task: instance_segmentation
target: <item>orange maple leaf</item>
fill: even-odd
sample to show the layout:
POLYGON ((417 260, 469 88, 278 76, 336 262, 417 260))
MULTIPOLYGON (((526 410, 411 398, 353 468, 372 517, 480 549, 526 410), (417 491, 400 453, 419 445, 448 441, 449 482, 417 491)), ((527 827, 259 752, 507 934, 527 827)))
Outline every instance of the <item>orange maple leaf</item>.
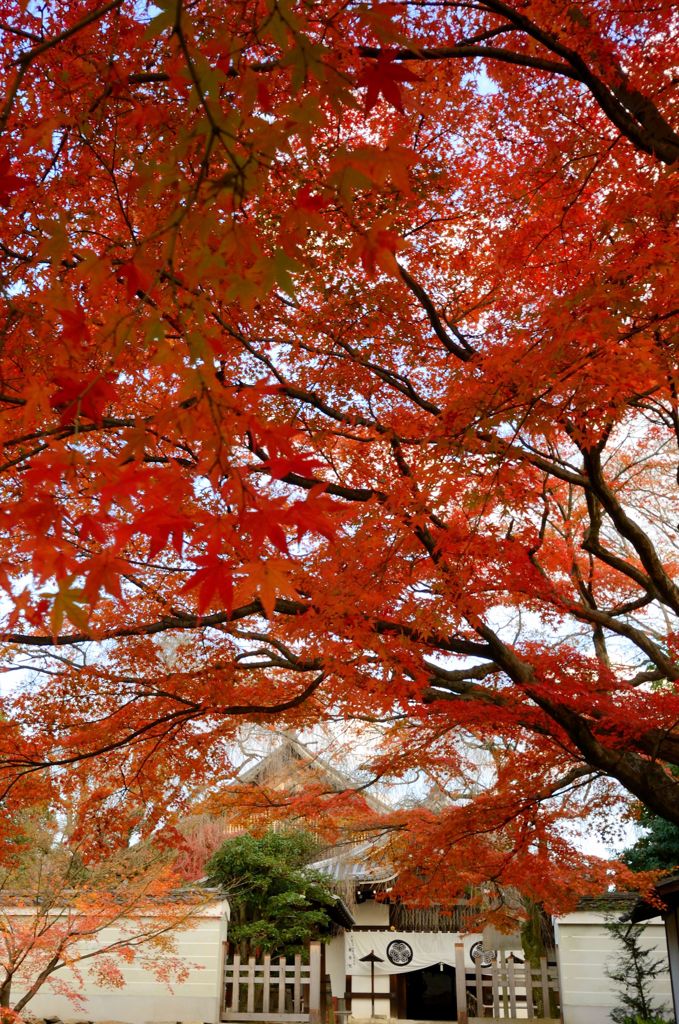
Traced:
POLYGON ((277 596, 282 596, 297 600, 299 596, 297 591, 290 581, 288 573, 292 563, 286 560, 274 558, 259 562, 248 562, 243 567, 243 571, 247 573, 249 586, 256 591, 266 616, 271 619, 273 615, 277 596))

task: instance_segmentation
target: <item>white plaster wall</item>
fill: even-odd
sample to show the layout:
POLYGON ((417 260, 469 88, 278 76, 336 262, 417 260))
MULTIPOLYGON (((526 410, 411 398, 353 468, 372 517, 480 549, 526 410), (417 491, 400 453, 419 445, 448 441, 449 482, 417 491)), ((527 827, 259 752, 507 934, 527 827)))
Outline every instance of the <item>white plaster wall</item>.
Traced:
MULTIPOLYGON (((128 1024, 146 1024, 150 1022, 199 1022, 203 1024, 217 1024, 220 1015, 223 979, 223 951, 227 930, 228 905, 223 901, 204 909, 188 929, 177 932, 175 938, 175 954, 191 966, 186 980, 170 989, 154 977, 153 973, 134 963, 128 965, 116 960, 125 981, 124 988, 112 990, 98 986, 86 973, 87 964, 82 964, 85 983, 81 991, 86 1000, 83 1010, 63 996, 51 993, 48 984, 28 1003, 27 1010, 38 1016, 56 1016, 97 1021, 122 1021, 128 1024)), ((101 944, 105 945, 115 935, 114 928, 101 932, 101 944)), ((69 981, 70 970, 65 969, 55 975, 69 981)))
MULTIPOLYGON (((352 912, 357 926, 382 928, 389 926, 389 903, 372 900, 367 900, 352 907, 352 912)), ((370 977, 353 976, 352 981, 352 1018, 369 1018, 371 1014, 371 1001, 369 995, 361 999, 361 992, 370 993, 370 977)), ((375 1015, 388 1017, 390 1010, 389 991, 390 977, 375 975, 375 992, 384 992, 388 998, 382 999, 375 997, 375 1015)), ((341 968, 342 972, 341 995, 343 995, 346 985, 346 973, 344 935, 337 937, 337 945, 341 944, 341 968)), ((332 988, 335 995, 334 983, 331 979, 332 988)))
MULTIPOLYGON (((371 993, 371 977, 354 975, 352 979, 352 1017, 365 1020, 371 1018, 371 999, 369 995, 361 997, 360 993, 371 993)), ((386 998, 375 997, 375 1016, 389 1017, 390 1003, 388 996, 390 989, 390 977, 386 975, 375 975, 375 981, 374 991, 378 993, 382 992, 386 994, 386 998)))
POLYGON ((357 904, 352 910, 356 925, 363 927, 367 926, 372 927, 381 927, 389 925, 389 904, 373 900, 370 900, 357 904))
MULTIPOLYGON (((621 948, 605 928, 605 915, 591 912, 576 912, 555 921, 556 929, 564 1024, 610 1024, 610 1010, 619 1004, 618 988, 605 974, 607 966, 613 967, 621 948)), ((664 926, 659 917, 649 922, 643 937, 645 947, 656 951, 657 957, 667 959, 667 950, 664 926)), ((657 978, 653 993, 657 1001, 671 1006, 671 994, 669 970, 657 978)))
POLYGON ((346 984, 345 945, 344 933, 333 936, 326 947, 326 973, 330 976, 332 997, 343 998, 345 994, 346 984))

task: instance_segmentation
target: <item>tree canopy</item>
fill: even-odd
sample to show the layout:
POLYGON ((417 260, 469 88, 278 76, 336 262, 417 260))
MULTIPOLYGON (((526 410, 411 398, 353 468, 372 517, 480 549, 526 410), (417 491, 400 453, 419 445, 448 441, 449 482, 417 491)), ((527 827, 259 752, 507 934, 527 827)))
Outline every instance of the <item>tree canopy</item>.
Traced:
POLYGON ((679 827, 673 823, 650 812, 643 808, 638 821, 644 831, 636 841, 623 852, 622 860, 635 871, 646 871, 659 870, 667 874, 679 870, 679 827))
POLYGON ((228 897, 231 913, 229 924, 229 940, 246 956, 262 952, 277 956, 288 956, 305 950, 311 940, 329 934, 330 922, 328 911, 335 899, 330 887, 330 880, 307 865, 319 846, 313 836, 307 832, 268 830, 261 838, 245 834, 229 839, 213 854, 207 865, 208 880, 211 885, 220 887, 228 897))
POLYGON ((469 768, 463 736, 490 753, 496 784, 439 813, 395 818, 393 832, 416 881, 442 862, 462 886, 480 877, 523 886, 541 903, 604 877, 574 849, 567 823, 631 793, 654 813, 679 824, 677 650, 677 450, 679 435, 674 222, 679 138, 670 123, 674 50, 670 0, 531 0, 424 0, 353 4, 323 0, 85 0, 42 6, 3 0, 0 201, 3 205, 0 382, 0 570, 3 660, 25 680, 5 701, 0 747, 4 791, 10 803, 51 771, 106 772, 88 811, 158 795, 155 826, 192 786, 225 775, 230 744, 244 720, 301 728, 328 721, 386 722, 384 739, 365 760, 376 778, 417 770, 444 788, 469 768))

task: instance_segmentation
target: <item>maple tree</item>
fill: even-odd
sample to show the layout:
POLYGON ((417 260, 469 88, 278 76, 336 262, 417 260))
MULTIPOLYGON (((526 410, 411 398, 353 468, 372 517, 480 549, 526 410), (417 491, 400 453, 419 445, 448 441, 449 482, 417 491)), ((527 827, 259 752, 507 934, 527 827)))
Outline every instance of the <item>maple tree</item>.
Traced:
POLYGON ((431 854, 469 874, 529 883, 529 896, 547 905, 548 886, 584 885, 582 863, 563 826, 589 809, 610 812, 620 787, 666 819, 678 822, 677 565, 677 445, 679 438, 674 281, 677 135, 670 123, 673 51, 669 2, 454 0, 353 4, 304 0, 165 0, 160 4, 85 0, 43 9, 3 0, 0 26, 3 63, 0 170, 2 280, 0 582, 5 591, 4 659, 34 676, 8 703, 0 738, 5 792, 42 772, 85 764, 119 772, 129 801, 159 786, 178 804, 192 785, 227 772, 229 746, 243 720, 301 727, 332 719, 387 720, 384 743, 368 760, 382 778, 415 767, 444 784, 466 770, 461 733, 492 749, 497 785, 458 807, 394 820, 395 836, 418 832, 417 856, 431 854))
POLYGON ((15 1021, 44 986, 82 1009, 85 999, 82 991, 87 975, 100 987, 121 988, 125 983, 123 968, 133 962, 169 986, 185 979, 191 966, 175 954, 174 944, 177 931, 191 924, 209 896, 197 889, 180 891, 167 848, 146 843, 124 845, 99 834, 96 840, 82 834, 86 797, 82 793, 80 802, 60 800, 57 807, 44 802, 26 805, 12 817, 13 832, 0 857, 0 1019, 15 1021))

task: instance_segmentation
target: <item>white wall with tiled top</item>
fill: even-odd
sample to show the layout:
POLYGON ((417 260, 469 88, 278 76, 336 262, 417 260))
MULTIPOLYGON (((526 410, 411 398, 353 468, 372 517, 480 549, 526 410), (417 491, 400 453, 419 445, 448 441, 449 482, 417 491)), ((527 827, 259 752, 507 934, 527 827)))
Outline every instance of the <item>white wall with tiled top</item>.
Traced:
MULTIPOLYGON (((186 1024, 217 1024, 220 1018, 223 983, 223 951, 227 933, 228 903, 219 901, 202 910, 189 927, 175 934, 175 952, 190 968, 185 981, 170 988, 138 963, 117 962, 124 979, 124 987, 113 989, 98 986, 88 974, 86 962, 82 965, 84 1006, 75 1005, 64 996, 51 992, 47 983, 25 1008, 36 1017, 57 1016, 65 1020, 118 1021, 128 1024, 145 1024, 155 1022, 182 1022, 186 1024)), ((105 945, 114 936, 112 928, 101 933, 101 943, 105 945)), ((63 975, 64 980, 71 983, 69 968, 55 973, 56 980, 63 975)), ((13 999, 20 993, 13 991, 13 999)))
MULTIPOLYGON (((607 976, 606 967, 613 969, 621 950, 620 945, 605 927, 606 917, 602 913, 580 911, 566 915, 555 922, 564 1024, 610 1024, 610 1010, 620 1004, 619 989, 607 976)), ((663 958, 667 963, 667 950, 664 925, 660 917, 648 922, 642 940, 644 947, 655 950, 655 959, 663 958)), ((668 967, 653 983, 653 999, 671 1008, 671 991, 668 967)))

